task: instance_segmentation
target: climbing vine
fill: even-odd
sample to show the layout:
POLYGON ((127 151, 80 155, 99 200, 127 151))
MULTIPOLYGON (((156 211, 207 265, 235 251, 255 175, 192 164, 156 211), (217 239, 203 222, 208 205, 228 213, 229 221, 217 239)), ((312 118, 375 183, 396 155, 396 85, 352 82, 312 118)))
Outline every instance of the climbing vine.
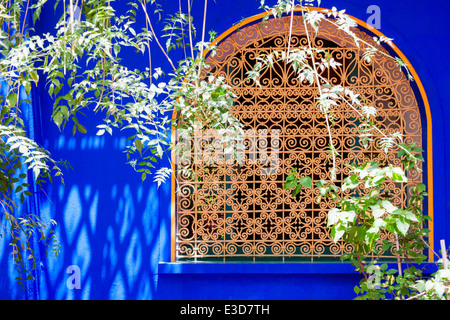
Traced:
MULTIPOLYGON (((126 159, 144 181, 151 175, 158 186, 174 173, 175 167, 170 154, 177 152, 182 159, 177 168, 189 174, 189 167, 181 165, 186 150, 170 141, 171 130, 176 128, 179 138, 192 136, 194 130, 214 129, 228 147, 224 151, 240 161, 240 149, 244 148, 242 124, 229 112, 235 97, 223 78, 214 76, 205 70, 204 51, 215 54, 214 31, 206 35, 207 1, 204 2, 203 28, 199 31, 193 26, 192 1, 179 2, 179 10, 163 21, 162 36, 153 29, 163 10, 156 0, 138 0, 129 2, 127 13, 118 15, 114 8, 114 0, 59 0, 52 3, 60 18, 53 33, 37 34, 32 28, 47 1, 0 0, 0 79, 2 91, 0 95, 0 185, 3 234, 10 234, 13 260, 17 267, 19 283, 32 279, 35 259, 31 238, 36 237, 57 256, 60 247, 51 227, 57 223, 52 220, 47 223, 23 209, 27 197, 32 197, 38 187, 57 178, 63 183, 63 169, 68 163, 54 160, 49 152, 32 139, 24 115, 24 109, 29 107, 32 88, 43 82, 53 100, 52 121, 61 130, 70 130, 73 135, 87 133, 82 117, 88 112, 100 114, 103 120, 97 126, 97 136, 112 135, 119 129, 127 134, 126 159), (124 50, 133 50, 149 63, 139 70, 129 68, 121 61, 124 50), (153 64, 151 52, 156 49, 162 53, 169 70, 153 64), (183 59, 174 62, 170 53, 182 49, 183 59), (167 158, 171 166, 154 169, 162 158, 167 158), (135 27, 138 20, 146 26, 138 31, 135 27), (201 41, 193 42, 198 35, 201 41), (172 118, 174 112, 180 116, 172 118)), ((422 211, 423 200, 426 195, 425 184, 419 184, 413 188, 408 203, 401 208, 393 205, 385 191, 385 182, 406 183, 409 170, 421 171, 422 150, 416 146, 403 143, 401 133, 387 134, 375 124, 377 110, 351 89, 329 83, 317 71, 340 66, 326 51, 322 60, 315 60, 318 49, 313 47, 310 35, 319 30, 321 22, 325 21, 346 32, 364 52, 363 57, 369 63, 377 52, 387 56, 413 81, 408 65, 397 57, 391 56, 359 38, 352 30, 357 24, 345 11, 334 8, 320 11, 308 8, 315 1, 278 0, 276 5, 269 6, 262 0, 259 7, 267 12, 263 22, 270 17, 293 16, 295 9, 302 12, 308 46, 279 51, 260 57, 247 77, 257 82, 262 69, 273 67, 274 61, 285 61, 293 66, 299 78, 317 86, 320 92, 315 106, 325 115, 329 142, 330 181, 322 180, 313 185, 311 178, 293 171, 287 177, 285 189, 293 189, 294 196, 303 188, 319 188, 317 202, 329 196, 337 206, 328 212, 328 225, 333 240, 351 243, 356 250, 345 256, 364 277, 354 291, 360 299, 403 298, 446 298, 450 277, 446 266, 446 248, 441 252, 445 257, 438 272, 430 280, 423 279, 421 271, 413 266, 402 269, 401 260, 412 260, 420 265, 426 258, 422 252, 428 248, 426 223, 429 218, 422 211), (336 159, 341 155, 336 151, 332 131, 334 106, 342 102, 359 116, 360 144, 365 147, 376 138, 384 153, 396 147, 403 167, 371 161, 349 167, 350 173, 341 186, 336 184, 336 159), (379 233, 385 231, 395 234, 395 242, 383 242, 383 251, 393 251, 399 267, 394 269, 383 263, 378 263, 375 243, 379 240, 379 233), (341 191, 354 190, 361 186, 371 191, 364 195, 354 193, 347 197, 341 197, 341 191)), ((393 39, 382 37, 374 39, 378 45, 389 44, 393 39)))
MULTIPOLYGON (((156 163, 165 157, 170 161, 172 151, 184 154, 170 142, 171 128, 176 128, 180 136, 190 135, 195 125, 201 124, 200 130, 211 128, 219 131, 227 143, 241 141, 242 126, 229 112, 234 96, 222 79, 203 73, 203 49, 214 51, 214 46, 205 41, 205 27, 197 44, 193 42, 196 32, 190 12, 192 5, 188 0, 188 14, 181 11, 165 20, 161 38, 167 39, 164 44, 156 34, 153 25, 161 16, 161 8, 155 0, 141 0, 128 3, 129 9, 124 15, 116 15, 113 1, 100 0, 54 1, 53 6, 61 15, 53 33, 37 34, 31 27, 38 19, 47 0, 29 1, 16 1, 2 0, 0 4, 0 77, 2 92, 0 96, 1 113, 0 118, 0 187, 2 211, 1 220, 10 232, 13 260, 17 267, 19 283, 33 279, 32 272, 36 266, 28 267, 27 260, 35 260, 31 239, 33 233, 39 233, 42 244, 51 239, 54 254, 59 253, 59 245, 53 233, 44 231, 57 223, 53 220, 46 224, 37 215, 31 216, 19 204, 26 205, 26 197, 34 196, 34 190, 57 177, 63 182, 63 169, 68 163, 54 160, 49 152, 32 139, 24 115, 24 109, 29 108, 32 88, 42 81, 53 99, 52 121, 61 131, 70 129, 73 135, 88 133, 82 119, 88 110, 103 116, 103 121, 97 125, 97 135, 114 134, 114 130, 122 130, 127 133, 128 144, 125 150, 127 161, 141 176, 143 182, 150 174, 159 187, 174 171, 174 165, 154 170, 156 163), (142 57, 148 57, 148 65, 141 70, 131 69, 122 63, 121 53, 126 49, 134 50, 142 57), (153 68, 151 58, 151 44, 157 47, 166 58, 171 70, 166 74, 159 65, 153 68), (185 50, 185 58, 174 64, 168 52, 181 47, 185 50), (136 30, 135 25, 139 18, 146 24, 144 28, 136 30), (180 115, 179 120, 172 119, 173 111, 180 115)), ((215 33, 209 32, 211 41, 215 33)), ((236 153, 234 147, 227 152, 236 153)), ((179 168, 188 172, 188 168, 179 168)))
MULTIPOLYGON (((375 53, 381 53, 394 61, 399 68, 404 71, 410 81, 414 80, 406 63, 397 57, 391 56, 357 37, 351 29, 358 25, 352 18, 345 14, 345 10, 338 11, 335 7, 319 11, 303 6, 302 2, 280 0, 275 7, 264 6, 264 0, 260 3, 270 16, 280 17, 284 14, 292 16, 297 5, 302 12, 304 25, 309 46, 292 49, 288 48, 286 53, 274 53, 260 59, 261 63, 256 65, 249 75, 257 82, 261 67, 273 65, 274 56, 291 63, 299 78, 317 86, 319 93, 316 103, 317 107, 325 116, 329 140, 329 156, 331 160, 330 181, 320 180, 313 187, 311 178, 307 176, 301 177, 294 168, 286 178, 285 189, 293 189, 292 196, 298 194, 302 189, 315 187, 319 189, 316 201, 320 203, 326 197, 335 202, 336 207, 329 211, 327 227, 334 242, 342 240, 353 246, 353 251, 342 256, 342 260, 349 260, 363 277, 355 291, 358 299, 445 299, 449 288, 449 273, 446 256, 447 248, 443 244, 441 249, 442 259, 438 260, 439 270, 429 279, 424 279, 423 272, 410 262, 420 265, 427 257, 422 253, 428 249, 439 258, 425 240, 429 232, 426 228, 429 217, 422 213, 423 198, 427 195, 425 185, 420 183, 411 188, 411 195, 403 207, 395 206, 389 196, 389 190, 385 187, 388 181, 402 184, 407 182, 408 171, 421 172, 422 154, 423 150, 414 144, 408 145, 403 143, 401 132, 388 135, 374 121, 378 111, 373 105, 368 105, 363 97, 347 88, 329 83, 318 71, 339 66, 338 62, 325 52, 325 58, 316 62, 315 53, 319 50, 313 47, 308 28, 317 34, 321 22, 330 23, 344 31, 353 38, 356 46, 363 50, 363 59, 370 63, 375 53), (368 147, 370 141, 379 140, 374 144, 386 153, 394 148, 398 150, 397 157, 401 159, 402 166, 395 166, 387 161, 382 163, 370 159, 360 165, 349 164, 349 174, 340 185, 336 185, 336 158, 341 155, 336 151, 332 130, 333 124, 333 109, 340 101, 360 117, 359 132, 359 140, 364 149, 368 147), (386 251, 393 252, 397 262, 397 269, 388 267, 388 263, 379 263, 379 254, 386 251), (380 238, 381 232, 388 232, 394 235, 394 241, 383 239, 381 253, 375 245, 380 238), (359 192, 351 192, 346 196, 342 196, 345 190, 367 190, 362 196, 359 192), (405 269, 402 262, 409 266, 405 269)), ((378 45, 382 43, 391 43, 393 39, 381 37, 374 39, 378 45)))

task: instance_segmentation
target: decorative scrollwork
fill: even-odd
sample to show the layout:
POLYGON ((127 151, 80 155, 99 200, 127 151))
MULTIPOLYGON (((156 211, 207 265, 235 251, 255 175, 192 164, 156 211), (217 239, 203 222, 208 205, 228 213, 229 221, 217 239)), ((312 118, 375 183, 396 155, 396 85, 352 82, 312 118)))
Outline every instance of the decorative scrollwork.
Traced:
MULTIPOLYGON (((309 175, 314 181, 329 179, 328 138, 324 115, 313 104, 318 94, 318 87, 299 80, 289 64, 279 63, 265 70, 261 76, 260 87, 252 81, 244 81, 246 72, 252 69, 258 56, 277 50, 286 50, 289 37, 289 18, 268 19, 264 24, 258 22, 241 28, 223 40, 218 46, 217 54, 207 58, 208 70, 225 78, 237 95, 232 111, 248 131, 245 143, 244 162, 240 165, 227 161, 220 162, 218 152, 203 150, 201 161, 189 160, 196 179, 181 175, 177 177, 179 188, 176 211, 177 227, 176 247, 178 260, 187 259, 219 258, 226 260, 232 258, 255 259, 263 257, 311 259, 335 259, 344 253, 351 252, 352 247, 342 242, 333 243, 327 228, 327 211, 335 205, 327 200, 319 204, 314 202, 317 192, 304 189, 295 198, 283 186, 289 170, 295 168, 303 175, 309 175)), ((375 55, 371 64, 363 60, 361 49, 356 46, 351 36, 331 25, 323 23, 313 41, 315 47, 328 51, 342 65, 335 70, 325 70, 320 74, 334 84, 349 88, 362 95, 379 110, 377 121, 387 133, 402 132, 406 143, 416 142, 421 147, 422 137, 421 118, 414 93, 407 79, 392 60, 380 54, 375 55)), ((394 150, 386 155, 372 144, 365 150, 360 144, 358 136, 358 116, 343 103, 334 110, 335 122, 333 129, 336 150, 343 156, 337 160, 337 175, 339 182, 347 176, 349 163, 360 163, 368 158, 399 163, 394 150)), ((291 49, 307 45, 301 16, 294 16, 291 43, 291 49)), ((389 187, 395 204, 400 205, 408 198, 409 186, 391 183, 389 187)), ((356 35, 368 43, 376 45, 371 36, 356 28, 356 35)), ((422 174, 411 172, 409 177, 412 185, 422 180, 422 174)), ((201 143, 215 139, 203 132, 203 137, 192 137, 201 143)))

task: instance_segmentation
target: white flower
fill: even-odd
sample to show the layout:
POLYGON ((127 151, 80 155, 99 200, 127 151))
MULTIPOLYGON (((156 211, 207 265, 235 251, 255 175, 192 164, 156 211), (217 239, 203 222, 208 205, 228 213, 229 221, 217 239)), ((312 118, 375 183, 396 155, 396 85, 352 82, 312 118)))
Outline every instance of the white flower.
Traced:
POLYGON ((334 18, 343 16, 346 10, 344 9, 340 11, 339 12, 335 6, 333 6, 331 10, 328 9, 321 11, 327 13, 327 16, 330 17, 332 15, 334 18))
POLYGON ((317 33, 319 25, 319 24, 321 20, 325 18, 325 15, 316 11, 310 11, 312 12, 305 13, 304 17, 305 21, 309 23, 317 33))
POLYGON ((378 38, 374 36, 373 38, 376 43, 379 44, 383 42, 387 43, 391 45, 393 44, 392 42, 393 38, 389 38, 384 36, 382 36, 379 38, 378 38))
POLYGON ((395 142, 395 138, 393 137, 381 137, 380 140, 380 145, 386 154, 388 151, 388 150, 392 148, 395 142))
POLYGON ((319 65, 320 70, 323 71, 325 67, 328 68, 332 67, 330 68, 336 69, 337 67, 342 65, 342 64, 334 60, 334 58, 330 58, 329 60, 322 58, 321 63, 317 63, 315 64, 319 65))
POLYGON ((350 97, 351 103, 352 104, 356 104, 360 105, 359 96, 360 95, 355 93, 351 90, 346 88, 345 91, 346 94, 350 97))
POLYGON ((392 137, 395 138, 400 139, 398 140, 403 141, 403 136, 400 132, 396 132, 392 134, 392 137))
POLYGON ((362 113, 367 117, 365 118, 370 118, 371 116, 375 116, 377 112, 377 109, 375 107, 371 106, 362 106, 361 109, 362 113))

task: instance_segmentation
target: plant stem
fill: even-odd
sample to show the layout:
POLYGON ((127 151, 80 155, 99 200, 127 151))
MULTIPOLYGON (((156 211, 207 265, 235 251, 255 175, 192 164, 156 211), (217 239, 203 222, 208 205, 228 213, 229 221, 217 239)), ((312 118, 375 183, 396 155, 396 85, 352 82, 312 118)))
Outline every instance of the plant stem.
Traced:
POLYGON ((163 48, 159 41, 159 40, 155 33, 153 28, 149 17, 145 6, 141 0, 140 3, 144 11, 146 19, 153 35, 158 45, 165 56, 171 65, 174 71, 176 71, 176 69, 172 61, 165 50, 163 48))
POLYGON ((290 21, 289 35, 288 42, 287 55, 285 56, 289 56, 290 48, 291 39, 292 35, 293 15, 294 15, 295 4, 295 0, 293 0, 292 3, 292 7, 290 21))
POLYGON ((441 257, 431 248, 431 247, 423 238, 421 235, 420 238, 422 240, 429 250, 431 250, 438 259, 441 257))
MULTIPOLYGON (((399 250, 400 252, 399 241, 398 235, 399 234, 395 233, 395 237, 396 251, 397 251, 396 254, 398 268, 399 276, 401 277, 403 276, 401 262, 400 255, 399 250)), ((403 301, 404 297, 403 294, 402 296, 401 294, 400 297, 403 301)))
MULTIPOLYGON (((207 9, 207 0, 205 0, 204 9, 203 25, 202 34, 202 38, 200 46, 200 58, 204 57, 203 56, 203 46, 205 34, 206 17, 207 9)), ((201 68, 201 64, 199 63, 198 73, 198 77, 200 78, 201 68)))
POLYGON ((186 52, 186 48, 184 32, 183 24, 182 11, 181 0, 179 0, 179 5, 180 19, 181 33, 183 36, 183 44, 184 58, 186 59, 187 57, 186 52))
MULTIPOLYGON (((448 270, 447 252, 447 249, 445 244, 445 240, 443 239, 440 240, 442 258, 443 264, 443 268, 444 270, 448 270)), ((447 295, 446 299, 449 300, 450 300, 450 295, 448 295, 447 289, 446 291, 446 295, 447 295)), ((450 283, 445 283, 446 286, 450 285, 448 284, 450 283)))
POLYGON ((404 300, 412 300, 422 296, 426 294, 426 291, 423 292, 419 294, 406 299, 404 300))
POLYGON ((25 24, 27 19, 27 15, 29 6, 30 0, 28 0, 27 3, 25 11, 24 19, 23 22, 21 35, 20 40, 24 39, 23 38, 23 36, 25 29, 25 24))
MULTIPOLYGON (((148 37, 147 36, 146 42, 148 50, 149 69, 149 81, 150 87, 152 84, 152 71, 151 54, 151 49, 148 37)), ((147 33, 148 31, 149 25, 147 19, 145 19, 146 27, 147 33)))
POLYGON ((193 46, 192 36, 191 17, 191 5, 190 0, 188 0, 188 22, 190 45, 191 55, 192 59, 195 59, 194 55, 193 46))
MULTIPOLYGON (((332 151, 333 170, 334 172, 331 176, 331 181, 335 181, 336 163, 336 158, 334 145, 330 127, 328 114, 325 111, 324 113, 326 121, 327 129, 330 141, 330 144, 332 151)), ((319 77, 315 62, 314 54, 312 52, 311 54, 312 62, 315 76, 319 92, 319 93, 322 97, 322 89, 320 83, 319 77)), ((306 36, 307 36, 308 44, 309 48, 312 49, 312 45, 309 34, 307 26, 306 21, 303 16, 303 20, 306 36)), ((305 9, 302 5, 302 13, 303 11, 304 13, 305 9)))
POLYGON ((357 253, 357 260, 359 264, 360 268, 361 271, 360 271, 364 276, 367 281, 368 278, 366 272, 364 271, 364 267, 362 263, 360 257, 361 259, 361 254, 359 253, 357 253))

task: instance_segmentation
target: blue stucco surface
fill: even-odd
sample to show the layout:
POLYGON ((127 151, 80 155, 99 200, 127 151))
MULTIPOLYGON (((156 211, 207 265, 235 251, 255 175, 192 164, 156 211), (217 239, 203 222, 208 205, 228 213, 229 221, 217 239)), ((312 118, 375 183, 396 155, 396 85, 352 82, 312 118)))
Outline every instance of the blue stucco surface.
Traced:
MULTIPOLYGON (((41 256, 40 278, 32 287, 33 294, 27 293, 15 284, 8 249, 0 237, 0 299, 280 299, 351 299, 355 296, 353 289, 360 279, 351 266, 342 264, 225 264, 197 265, 170 264, 170 184, 162 185, 159 189, 149 180, 142 184, 140 176, 126 162, 126 155, 122 152, 125 144, 125 134, 117 132, 112 136, 97 137, 95 128, 102 116, 89 112, 83 123, 88 130, 88 134, 72 136, 71 130, 60 131, 50 122, 52 103, 42 85, 33 94, 34 130, 36 139, 51 152, 54 158, 68 160, 74 169, 65 172, 65 186, 54 183, 38 194, 35 209, 43 219, 55 219, 58 223, 57 232, 62 246, 59 258, 41 256), (71 265, 79 266, 81 274, 81 289, 70 289, 66 283, 71 274, 67 268, 71 265)), ((447 217, 450 210, 449 171, 446 166, 450 149, 447 122, 450 118, 448 103, 450 99, 450 79, 447 75, 450 65, 447 55, 450 49, 448 15, 450 3, 442 1, 425 2, 417 0, 406 1, 372 0, 347 1, 341 0, 322 0, 321 6, 329 8, 334 6, 365 22, 370 16, 366 9, 372 4, 381 8, 381 32, 390 37, 411 63, 419 76, 429 99, 433 125, 434 221, 436 248, 440 239, 449 237, 450 227, 447 217)), ((260 13, 258 0, 217 0, 208 2, 207 30, 213 29, 220 34, 242 19, 260 13)), ((37 31, 43 32, 52 29, 56 19, 51 5, 37 25, 37 31)), ((203 11, 203 1, 195 0, 193 14, 199 27, 203 11)), ((178 0, 161 0, 166 13, 178 9, 178 0)), ((160 60, 162 68, 167 68, 167 64, 159 52, 152 52, 154 64, 160 60)), ((130 67, 140 67, 142 62, 124 57, 130 67)), ((127 1, 119 1, 119 5, 125 6, 127 1)))

